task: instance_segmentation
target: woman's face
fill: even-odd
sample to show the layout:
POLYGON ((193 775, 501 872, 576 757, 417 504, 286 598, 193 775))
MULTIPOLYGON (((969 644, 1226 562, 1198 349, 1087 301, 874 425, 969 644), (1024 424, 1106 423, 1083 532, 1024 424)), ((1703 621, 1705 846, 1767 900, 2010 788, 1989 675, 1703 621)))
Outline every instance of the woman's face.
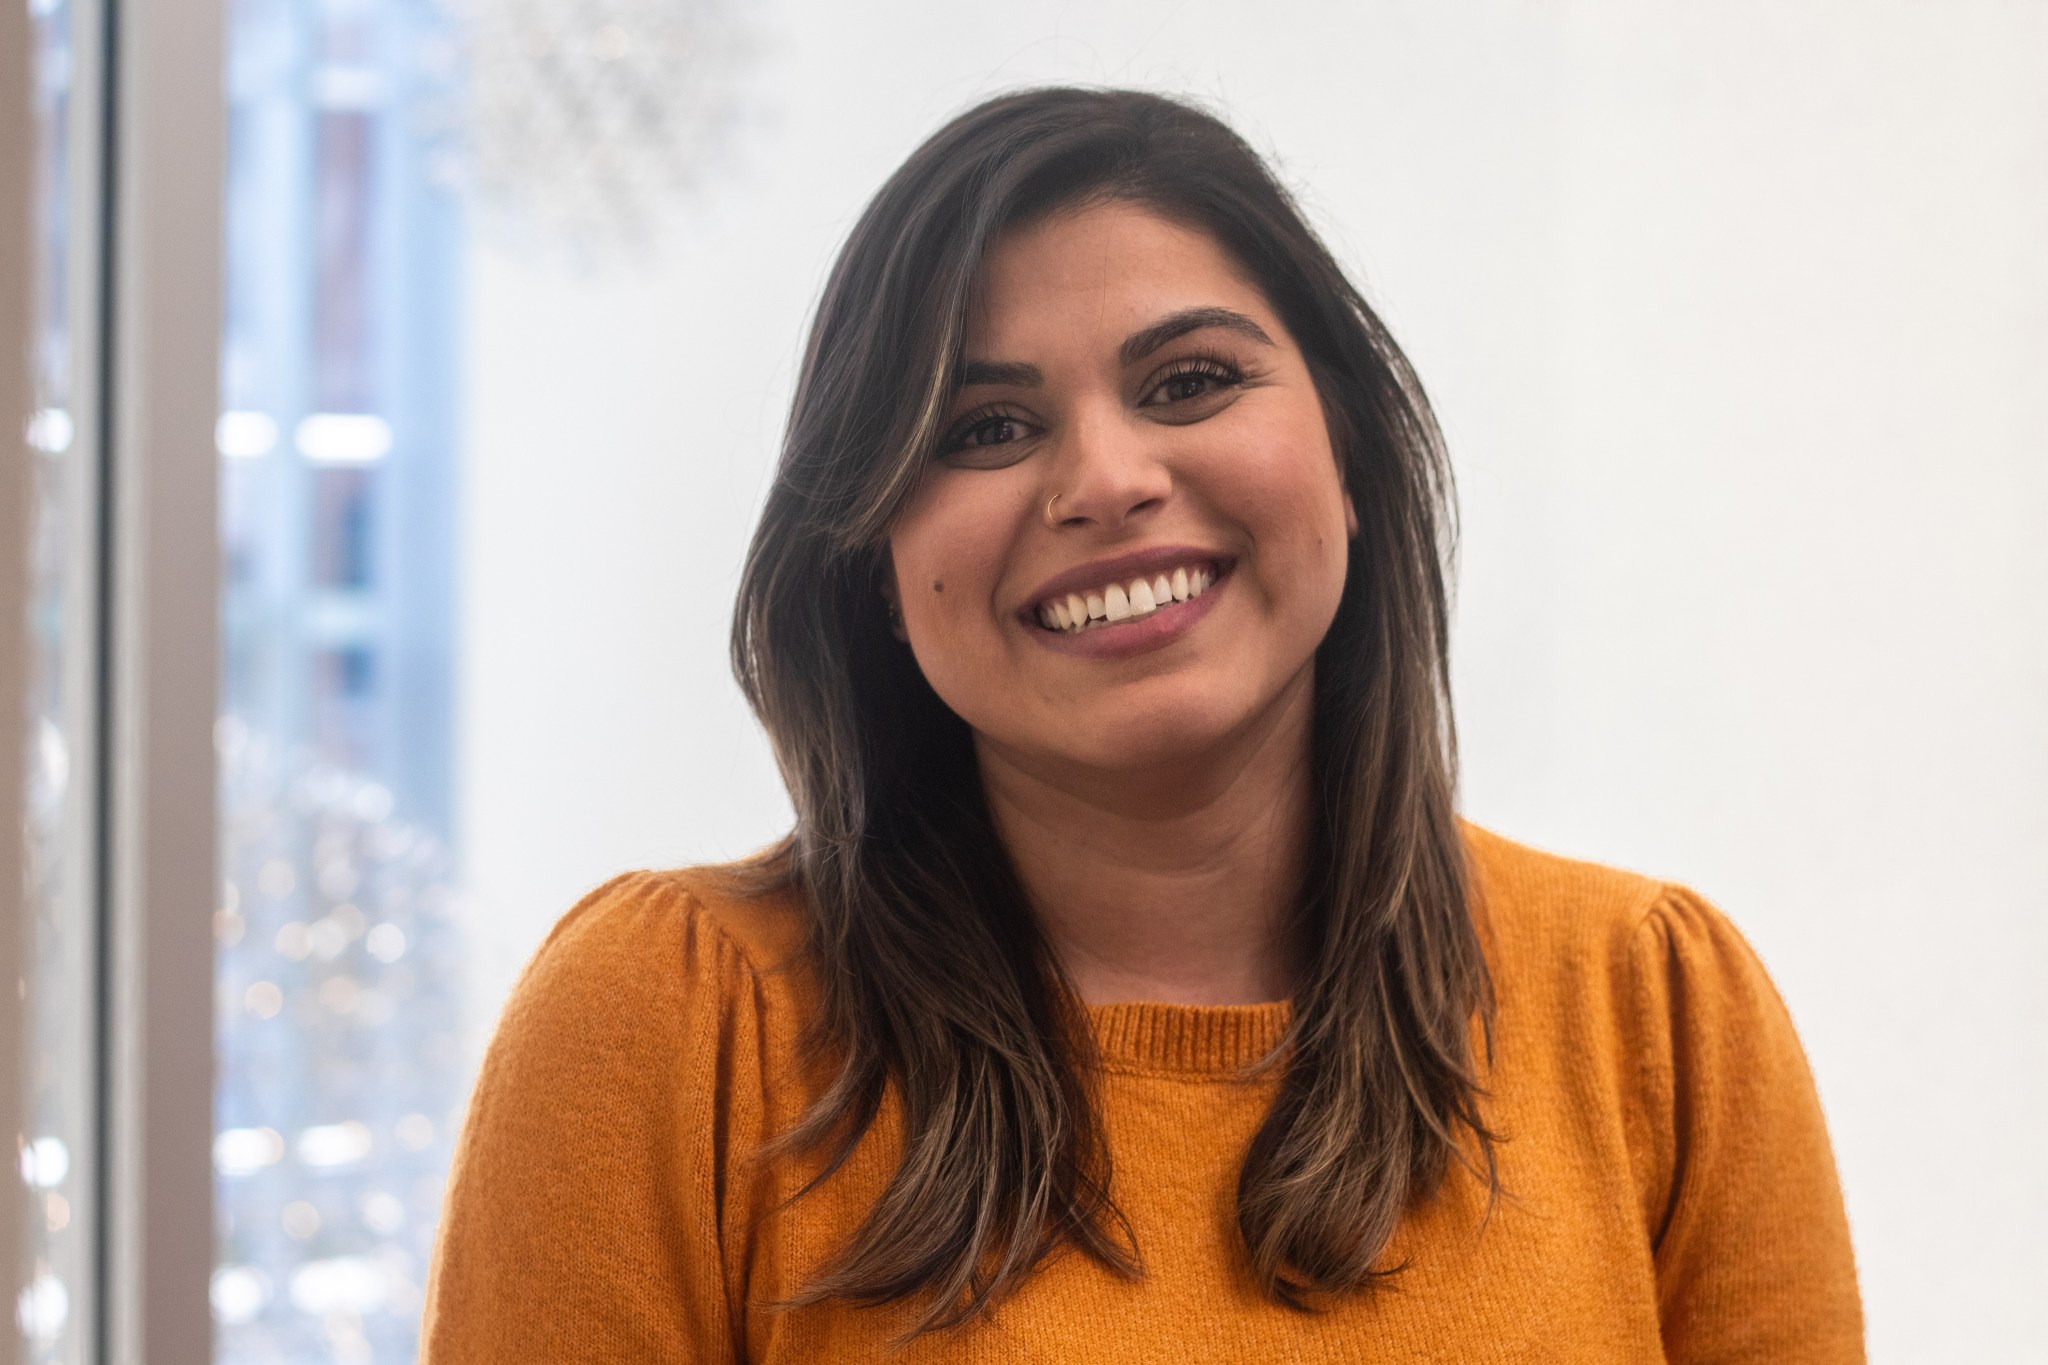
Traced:
POLYGON ((1341 482, 1319 399, 1299 349, 1267 301, 1209 236, 1125 202, 1066 211, 1001 237, 988 256, 965 338, 962 374, 939 453, 889 539, 904 636, 936 693, 989 745, 1016 761, 1115 772, 1184 764, 1309 696, 1313 655, 1339 605, 1355 518, 1341 482))

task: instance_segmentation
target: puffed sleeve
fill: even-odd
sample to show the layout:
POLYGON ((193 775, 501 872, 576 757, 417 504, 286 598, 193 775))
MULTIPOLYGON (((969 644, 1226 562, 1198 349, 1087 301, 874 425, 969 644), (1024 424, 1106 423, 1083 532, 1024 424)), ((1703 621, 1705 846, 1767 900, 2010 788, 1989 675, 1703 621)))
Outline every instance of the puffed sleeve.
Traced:
POLYGON ((456 1151, 431 1267, 422 1332, 422 1365, 553 1365, 557 1362, 724 1362, 738 1359, 743 1258, 722 1204, 726 1151, 752 1142, 759 1127, 758 1096, 732 1080, 759 1070, 760 1027, 752 974, 734 947, 668 874, 641 872, 618 877, 591 893, 559 922, 513 990, 487 1052, 456 1151))
POLYGON ((1633 933, 1629 968, 1636 1041, 1647 1116, 1644 1195, 1652 1235, 1665 1351, 1674 1365, 1714 1362, 1861 1362, 1865 1359, 1860 1302, 1845 1212, 1827 1132, 1810 1069, 1783 1002, 1751 947, 1716 909, 1684 888, 1667 889, 1633 933))

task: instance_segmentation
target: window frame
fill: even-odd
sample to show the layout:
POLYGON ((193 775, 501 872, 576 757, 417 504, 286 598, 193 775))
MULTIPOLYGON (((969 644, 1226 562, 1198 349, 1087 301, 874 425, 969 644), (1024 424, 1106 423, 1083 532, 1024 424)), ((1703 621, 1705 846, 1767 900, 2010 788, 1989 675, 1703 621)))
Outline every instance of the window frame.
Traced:
POLYGON ((212 1359, 214 1009, 212 913, 218 896, 215 734, 219 692, 218 394, 222 298, 221 254, 227 109, 224 84, 225 22, 223 0, 103 0, 109 23, 111 122, 108 187, 104 361, 106 573, 106 742, 99 772, 106 783, 104 1009, 102 1283, 105 1359, 212 1359))
MULTIPOLYGON (((67 135, 73 441, 66 490, 66 712, 77 720, 61 848, 91 944, 82 978, 47 984, 80 993, 93 1036, 71 1064, 82 1070, 84 1147, 77 1155, 87 1268, 70 1301, 82 1362, 212 1359, 214 1005, 212 915, 218 897, 215 735, 219 690, 218 382, 226 109, 224 0, 72 0, 72 105, 67 135)), ((0 167, 0 337, 25 360, 33 326, 29 277, 34 178, 0 167)), ((0 739, 0 762, 11 764, 0 816, 22 830, 29 567, 9 554, 0 589, 19 646, 0 651, 0 700, 18 718, 0 739)), ((0 146, 35 152, 28 6, 0 4, 0 52, 23 54, 0 70, 0 146)), ((0 412, 11 414, 0 511, 24 528, 30 505, 25 418, 34 394, 25 364, 0 377, 0 412)), ((22 1133, 24 1016, 18 991, 0 1053, 0 1114, 22 1133)), ((25 970, 25 934, 0 935, 0 969, 25 970)), ((19 835, 0 858, 0 883, 22 894, 19 835)), ((1 1239, 0 1269, 25 1284, 19 1235, 1 1239)), ((22 1230, 30 1213, 21 1183, 6 1182, 9 1218, 22 1230)), ((1 1333, 0 1363, 23 1355, 19 1333, 1 1333)))

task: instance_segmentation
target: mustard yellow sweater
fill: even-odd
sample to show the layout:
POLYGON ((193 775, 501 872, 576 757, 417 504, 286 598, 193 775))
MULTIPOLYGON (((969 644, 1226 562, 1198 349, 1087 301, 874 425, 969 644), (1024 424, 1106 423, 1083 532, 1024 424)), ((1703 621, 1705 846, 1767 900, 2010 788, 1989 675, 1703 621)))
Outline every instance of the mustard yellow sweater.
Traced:
MULTIPOLYGON (((919 1339, 896 1359, 969 1362, 1766 1362, 1799 1365, 1863 1360, 1860 1305, 1836 1171, 1807 1065, 1785 1009, 1753 952, 1722 915, 1684 888, 1535 852, 1468 826, 1498 995, 1496 1059, 1487 1079, 1507 1198, 1482 1228, 1483 1191, 1461 1171, 1405 1220, 1388 1260, 1405 1263, 1392 1291, 1306 1315, 1263 1300, 1246 1271, 1232 1216, 1236 1170, 1272 1091, 1235 1073, 1275 1045, 1289 1017, 1286 1003, 1218 1008, 1131 1002, 1092 1009, 1107 1071, 1101 1094, 1118 1202, 1135 1229, 1147 1273, 1127 1282, 1077 1253, 1059 1256, 984 1322, 919 1339)), ((846 1169, 803 1201, 782 1205, 808 1167, 756 1158, 756 1143, 787 1126, 812 1095, 794 1053, 810 997, 793 903, 723 899, 701 873, 649 870, 616 877, 573 907, 545 942, 511 998, 482 1070, 455 1161, 426 1307, 424 1365, 539 1365, 543 1362, 826 1362, 885 1359, 905 1313, 835 1304, 775 1311, 854 1226, 895 1164, 901 1133, 885 1115, 846 1169)))

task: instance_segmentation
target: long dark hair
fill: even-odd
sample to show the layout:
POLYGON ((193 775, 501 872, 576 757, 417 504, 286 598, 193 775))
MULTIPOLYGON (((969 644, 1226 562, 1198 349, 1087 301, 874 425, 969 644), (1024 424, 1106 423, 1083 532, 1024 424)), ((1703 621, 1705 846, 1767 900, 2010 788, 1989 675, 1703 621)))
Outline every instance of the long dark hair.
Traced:
POLYGON ((887 625, 881 579, 888 527, 916 489, 951 400, 976 271, 997 234, 1062 206, 1127 200, 1209 233, 1262 290, 1305 354, 1359 518, 1340 607, 1316 656, 1310 868, 1292 925, 1301 972, 1271 1111, 1245 1154, 1238 1185, 1237 1222, 1257 1280, 1276 1301, 1308 1307, 1322 1294, 1373 1287, 1389 1270, 1376 1266, 1401 1215, 1464 1162, 1497 1192, 1493 1136, 1482 1121, 1476 1053, 1492 1004, 1454 808, 1455 740, 1448 695, 1446 569, 1452 537, 1450 482, 1440 434, 1410 365, 1256 152, 1217 118, 1177 100, 1131 91, 1048 88, 995 97, 938 130, 880 189, 851 233, 818 305, 773 486, 746 560, 732 634, 734 670, 772 742, 797 818, 762 876, 795 888, 806 908, 821 1005, 813 1042, 837 1063, 835 1079, 782 1144, 843 1163, 893 1090, 903 1118, 903 1161, 859 1228, 802 1298, 878 1303, 928 1294, 917 1331, 958 1324, 1002 1297, 1063 1242, 1134 1274, 1139 1250, 1116 1206, 1091 1084, 1092 1037, 992 827, 967 726, 942 703, 887 625))

